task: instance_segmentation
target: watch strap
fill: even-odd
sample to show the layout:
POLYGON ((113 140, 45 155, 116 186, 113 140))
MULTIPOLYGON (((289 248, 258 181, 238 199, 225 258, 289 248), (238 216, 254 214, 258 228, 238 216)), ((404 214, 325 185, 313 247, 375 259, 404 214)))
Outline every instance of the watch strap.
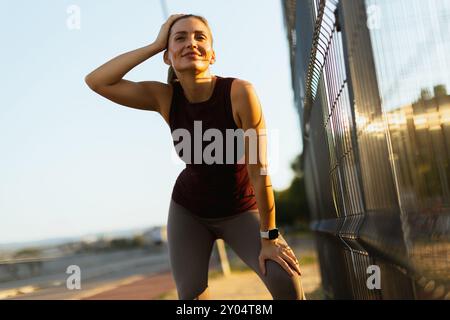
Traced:
POLYGON ((279 235, 279 232, 277 228, 273 228, 275 229, 271 229, 267 231, 260 231, 260 234, 261 238, 267 239, 271 239, 270 237, 271 232, 272 233, 276 233, 278 236, 273 238, 272 239, 274 239, 278 238, 279 235))

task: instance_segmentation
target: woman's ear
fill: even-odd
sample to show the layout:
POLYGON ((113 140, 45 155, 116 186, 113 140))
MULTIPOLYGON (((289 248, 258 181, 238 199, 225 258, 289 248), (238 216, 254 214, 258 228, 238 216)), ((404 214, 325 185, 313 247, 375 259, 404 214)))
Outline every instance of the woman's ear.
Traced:
POLYGON ((165 50, 163 54, 163 59, 165 64, 170 66, 171 64, 170 60, 168 58, 168 50, 165 50))
POLYGON ((211 59, 210 58, 210 63, 211 65, 215 63, 216 61, 215 51, 213 49, 211 59))

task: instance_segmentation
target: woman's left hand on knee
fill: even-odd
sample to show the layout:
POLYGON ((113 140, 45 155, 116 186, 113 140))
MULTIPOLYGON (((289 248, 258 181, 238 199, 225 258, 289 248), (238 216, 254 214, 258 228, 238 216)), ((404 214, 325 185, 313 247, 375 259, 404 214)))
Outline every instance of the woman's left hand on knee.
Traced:
POLYGON ((261 239, 261 251, 259 256, 259 260, 260 268, 264 276, 266 272, 265 260, 269 259, 275 261, 280 264, 287 273, 292 277, 296 272, 301 276, 301 272, 299 267, 299 263, 293 251, 289 246, 285 240, 280 236, 279 239, 271 240, 261 239))

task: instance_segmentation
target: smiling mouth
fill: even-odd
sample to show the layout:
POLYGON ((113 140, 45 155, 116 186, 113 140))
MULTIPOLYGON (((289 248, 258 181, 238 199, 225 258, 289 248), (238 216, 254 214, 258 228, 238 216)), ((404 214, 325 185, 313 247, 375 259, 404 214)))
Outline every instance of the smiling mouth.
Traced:
POLYGON ((197 60, 201 58, 199 55, 195 54, 188 54, 182 57, 195 60, 197 60))
POLYGON ((198 57, 199 55, 195 53, 190 53, 183 56, 184 57, 198 57))

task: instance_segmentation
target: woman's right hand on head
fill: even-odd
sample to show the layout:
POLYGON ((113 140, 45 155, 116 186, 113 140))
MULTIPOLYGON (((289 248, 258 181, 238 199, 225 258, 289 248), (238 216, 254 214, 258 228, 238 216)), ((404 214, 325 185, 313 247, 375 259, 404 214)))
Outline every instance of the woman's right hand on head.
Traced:
POLYGON ((169 30, 174 20, 180 17, 186 15, 184 14, 173 14, 167 19, 165 23, 163 23, 160 30, 156 40, 153 42, 159 47, 160 47, 161 51, 165 50, 167 47, 169 34, 169 30))

